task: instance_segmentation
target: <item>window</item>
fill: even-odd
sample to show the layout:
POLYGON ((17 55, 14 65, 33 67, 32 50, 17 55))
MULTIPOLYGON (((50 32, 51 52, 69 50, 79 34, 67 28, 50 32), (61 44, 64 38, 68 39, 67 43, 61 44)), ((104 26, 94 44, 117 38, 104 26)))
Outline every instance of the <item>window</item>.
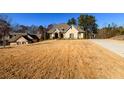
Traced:
POLYGON ((22 44, 26 44, 27 43, 23 41, 22 44))
POLYGON ((14 36, 10 35, 10 39, 11 38, 14 36))
POLYGON ((64 31, 64 29, 61 30, 64 31))
POLYGON ((19 43, 21 42, 17 42, 17 45, 21 44, 19 43))

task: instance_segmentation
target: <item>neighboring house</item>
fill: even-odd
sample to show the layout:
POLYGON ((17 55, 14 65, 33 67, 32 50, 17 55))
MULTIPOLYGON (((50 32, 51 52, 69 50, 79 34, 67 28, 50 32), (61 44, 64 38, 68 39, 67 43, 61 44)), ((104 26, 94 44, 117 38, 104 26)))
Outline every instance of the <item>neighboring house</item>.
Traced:
POLYGON ((14 36, 9 40, 11 46, 12 45, 18 45, 25 44, 32 43, 32 39, 25 35, 18 35, 14 36))
POLYGON ((39 42, 39 38, 35 35, 29 34, 21 34, 17 33, 19 34, 15 33, 17 34, 13 34, 9 41, 10 45, 16 45, 27 44, 32 43, 39 42))
POLYGON ((59 25, 54 25, 53 28, 50 29, 47 33, 49 34, 49 38, 52 39, 82 39, 86 36, 83 35, 85 35, 85 31, 80 28, 80 27, 72 25, 70 26, 66 24, 57 24, 59 25))
POLYGON ((41 41, 40 40, 40 38, 36 35, 32 34, 28 34, 28 37, 29 35, 31 39, 32 38, 33 43, 41 41))

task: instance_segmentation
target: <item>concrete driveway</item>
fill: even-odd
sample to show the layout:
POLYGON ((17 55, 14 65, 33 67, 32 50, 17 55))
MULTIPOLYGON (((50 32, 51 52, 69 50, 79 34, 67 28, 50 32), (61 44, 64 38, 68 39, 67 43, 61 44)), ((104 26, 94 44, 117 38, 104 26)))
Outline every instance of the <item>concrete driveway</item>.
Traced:
POLYGON ((109 50, 123 57, 124 57, 124 41, 111 40, 107 39, 92 39, 91 41, 109 50))

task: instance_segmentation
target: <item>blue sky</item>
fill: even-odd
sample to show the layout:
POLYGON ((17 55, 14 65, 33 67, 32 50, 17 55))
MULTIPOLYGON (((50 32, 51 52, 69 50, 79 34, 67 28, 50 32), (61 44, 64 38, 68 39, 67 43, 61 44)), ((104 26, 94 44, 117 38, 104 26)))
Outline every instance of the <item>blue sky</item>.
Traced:
MULTIPOLYGON (((48 24, 52 24, 63 23, 67 22, 68 19, 73 18, 71 17, 78 18, 80 14, 81 13, 8 13, 3 15, 8 15, 9 18, 12 19, 12 23, 15 24, 33 25, 40 25, 47 26, 48 24)), ((87 13, 90 14, 96 17, 97 23, 99 26, 100 27, 106 26, 108 24, 114 23, 118 25, 122 25, 123 27, 124 23, 124 13, 87 13)))

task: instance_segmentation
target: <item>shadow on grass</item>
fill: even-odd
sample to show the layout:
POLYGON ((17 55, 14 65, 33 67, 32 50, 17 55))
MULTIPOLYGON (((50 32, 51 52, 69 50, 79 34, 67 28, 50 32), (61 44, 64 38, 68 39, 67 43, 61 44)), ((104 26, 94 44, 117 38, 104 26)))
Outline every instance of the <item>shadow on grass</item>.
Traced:
POLYGON ((40 45, 49 44, 47 45, 54 43, 52 42, 41 42, 39 43, 34 43, 27 46, 29 46, 40 45))
POLYGON ((0 46, 0 49, 9 49, 14 47, 8 46, 6 47, 0 46))

